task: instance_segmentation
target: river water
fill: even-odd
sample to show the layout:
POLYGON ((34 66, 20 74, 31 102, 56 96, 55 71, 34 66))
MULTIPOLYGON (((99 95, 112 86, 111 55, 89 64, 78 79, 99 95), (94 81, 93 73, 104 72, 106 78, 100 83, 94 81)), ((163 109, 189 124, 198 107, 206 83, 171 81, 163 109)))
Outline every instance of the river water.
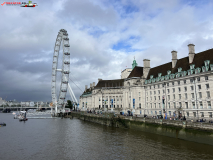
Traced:
POLYGON ((164 159, 181 160, 194 159, 198 160, 205 159, 213 160, 213 146, 199 143, 192 142, 145 132, 103 126, 101 125, 83 121, 78 119, 58 119, 60 118, 52 119, 30 119, 25 122, 20 122, 16 119, 13 119, 13 115, 10 113, 0 113, 0 122, 4 122, 8 125, 5 127, 0 127, 0 160, 53 160, 88 160, 118 160, 122 159, 126 160, 137 159, 164 159))

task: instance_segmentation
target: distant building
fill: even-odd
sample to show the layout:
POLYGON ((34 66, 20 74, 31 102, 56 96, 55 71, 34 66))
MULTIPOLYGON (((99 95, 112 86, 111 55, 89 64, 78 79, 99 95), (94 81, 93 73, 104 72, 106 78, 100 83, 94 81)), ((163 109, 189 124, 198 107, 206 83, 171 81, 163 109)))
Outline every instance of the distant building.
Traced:
POLYGON ((28 101, 26 102, 21 102, 21 106, 24 107, 34 107, 35 103, 32 101, 28 101))
POLYGON ((96 86, 94 81, 93 84, 90 84, 90 88, 85 87, 85 91, 80 97, 79 108, 84 110, 101 109, 110 110, 112 109, 119 112, 127 113, 128 111, 134 114, 143 115, 145 114, 149 116, 163 115, 170 117, 186 116, 186 118, 212 118, 213 108, 213 98, 211 98, 213 94, 213 49, 207 50, 199 53, 195 53, 194 45, 189 43, 188 48, 189 51, 188 56, 180 59, 177 58, 177 51, 172 51, 172 61, 150 69, 150 60, 146 59, 143 60, 143 67, 138 67, 136 62, 133 61, 134 67, 128 76, 128 69, 121 72, 121 79, 111 80, 105 80, 99 79, 96 86))
POLYGON ((0 106, 6 105, 7 102, 0 97, 0 106))

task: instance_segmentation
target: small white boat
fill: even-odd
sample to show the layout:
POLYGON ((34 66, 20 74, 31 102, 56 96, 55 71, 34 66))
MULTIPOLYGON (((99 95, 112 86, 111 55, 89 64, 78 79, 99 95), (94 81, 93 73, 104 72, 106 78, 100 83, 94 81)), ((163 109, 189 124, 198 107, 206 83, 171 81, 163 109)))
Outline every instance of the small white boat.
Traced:
POLYGON ((26 111, 20 111, 19 121, 27 121, 28 119, 26 117, 26 111))

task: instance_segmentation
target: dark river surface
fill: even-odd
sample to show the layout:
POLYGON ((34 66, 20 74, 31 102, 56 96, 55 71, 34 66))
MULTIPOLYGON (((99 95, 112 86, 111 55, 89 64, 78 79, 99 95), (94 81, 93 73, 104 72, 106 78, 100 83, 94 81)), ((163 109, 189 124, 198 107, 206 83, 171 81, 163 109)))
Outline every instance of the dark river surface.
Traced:
POLYGON ((0 160, 56 160, 60 159, 73 160, 109 160, 124 159, 128 160, 141 159, 165 159, 178 160, 197 159, 195 160, 204 159, 213 160, 213 146, 199 143, 192 142, 144 132, 126 129, 108 127, 76 119, 30 119, 25 122, 20 122, 16 119, 13 119, 13 115, 10 113, 0 113, 0 122, 4 122, 8 125, 5 127, 0 127, 0 160))

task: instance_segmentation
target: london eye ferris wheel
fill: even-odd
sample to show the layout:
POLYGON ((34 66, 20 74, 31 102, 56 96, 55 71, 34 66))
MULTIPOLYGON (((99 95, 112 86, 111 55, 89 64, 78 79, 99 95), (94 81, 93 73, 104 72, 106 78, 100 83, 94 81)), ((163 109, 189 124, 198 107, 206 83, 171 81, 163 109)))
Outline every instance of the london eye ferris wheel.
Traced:
POLYGON ((69 84, 70 65, 70 48, 68 34, 66 30, 65 29, 61 29, 58 33, 55 44, 53 57, 52 72, 51 92, 52 96, 52 102, 55 107, 56 114, 58 112, 57 110, 58 108, 63 110, 65 102, 67 91, 69 88, 70 95, 73 101, 77 102, 77 100, 69 84), (59 92, 58 97, 56 92, 57 76, 57 72, 61 72, 61 80, 59 92), (64 47, 63 48, 62 69, 61 67, 60 70, 58 64, 59 58, 59 56, 60 46, 64 47))

